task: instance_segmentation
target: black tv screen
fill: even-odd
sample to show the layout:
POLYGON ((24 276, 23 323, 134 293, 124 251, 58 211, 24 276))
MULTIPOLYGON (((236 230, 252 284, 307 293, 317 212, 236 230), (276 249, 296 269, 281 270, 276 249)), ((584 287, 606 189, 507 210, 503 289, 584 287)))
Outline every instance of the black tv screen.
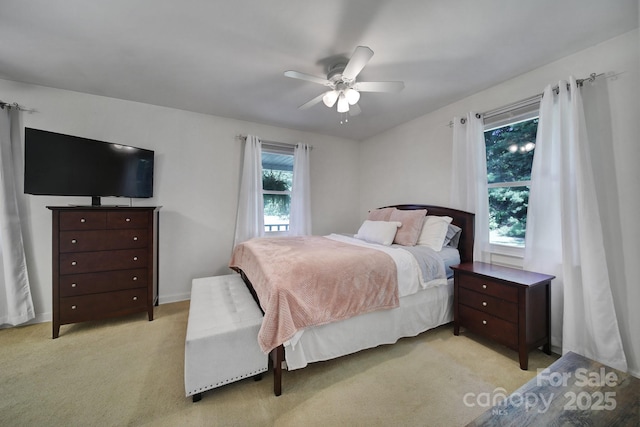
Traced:
POLYGON ((25 128, 25 153, 24 190, 25 194, 69 196, 91 196, 93 205, 100 205, 100 197, 148 198, 153 196, 153 183, 154 151, 146 149, 111 143, 30 128, 25 128))

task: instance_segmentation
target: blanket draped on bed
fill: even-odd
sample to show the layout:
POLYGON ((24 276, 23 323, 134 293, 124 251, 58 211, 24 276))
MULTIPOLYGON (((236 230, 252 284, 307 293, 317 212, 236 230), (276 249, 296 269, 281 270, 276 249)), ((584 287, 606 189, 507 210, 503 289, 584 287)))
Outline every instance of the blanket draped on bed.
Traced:
POLYGON ((373 311, 398 307, 399 301, 396 264, 390 256, 378 250, 349 244, 318 236, 302 236, 298 237, 255 238, 235 246, 229 267, 242 270, 253 285, 265 315, 258 337, 259 346, 266 353, 288 340, 299 330, 351 317, 373 311))

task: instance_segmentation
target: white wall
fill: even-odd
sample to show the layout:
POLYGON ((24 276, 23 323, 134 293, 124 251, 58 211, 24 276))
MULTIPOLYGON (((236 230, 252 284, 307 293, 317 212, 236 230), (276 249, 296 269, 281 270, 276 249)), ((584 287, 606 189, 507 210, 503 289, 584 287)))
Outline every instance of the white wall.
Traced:
MULTIPOLYGON (((121 100, 0 80, 1 99, 35 109, 35 113, 22 113, 21 125, 111 142, 116 142, 156 150, 154 195, 153 199, 134 199, 133 205, 160 205, 160 303, 190 298, 191 278, 230 273, 227 264, 232 250, 239 183, 242 145, 235 135, 255 134, 264 139, 289 143, 301 141, 313 145, 311 156, 311 176, 313 232, 319 234, 357 230, 358 142, 324 136, 121 100)), ((47 205, 90 204, 90 198, 80 198, 22 195, 22 183, 20 178, 19 192, 27 258, 37 320, 49 320, 51 316, 51 214, 47 205)), ((19 174, 23 169, 22 140, 15 161, 19 174)), ((107 199, 102 204, 129 204, 129 199, 107 199)))
POLYGON ((638 280, 640 276, 640 222, 638 216, 640 205, 638 186, 640 182, 640 99, 639 81, 640 47, 638 29, 500 84, 371 138, 360 144, 360 214, 362 220, 368 209, 395 203, 422 203, 447 205, 449 201, 452 130, 447 125, 454 116, 461 116, 470 111, 482 112, 514 102, 542 92, 545 86, 573 75, 577 78, 588 77, 592 72, 612 74, 616 76, 598 79, 595 85, 582 88, 590 135, 601 215, 605 234, 605 244, 615 303, 625 350, 631 371, 640 377, 640 286, 638 280))

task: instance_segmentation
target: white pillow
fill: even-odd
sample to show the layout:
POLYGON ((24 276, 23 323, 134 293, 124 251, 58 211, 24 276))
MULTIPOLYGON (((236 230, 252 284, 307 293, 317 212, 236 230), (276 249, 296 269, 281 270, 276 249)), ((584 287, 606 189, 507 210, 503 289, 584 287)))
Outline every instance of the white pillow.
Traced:
POLYGON ((380 244, 388 246, 392 244, 398 228, 402 225, 401 222, 393 221, 377 221, 365 220, 358 232, 354 237, 368 242, 380 244))
POLYGON ((433 216, 427 215, 421 232, 418 240, 417 245, 427 246, 436 251, 441 251, 447 234, 448 226, 452 221, 452 218, 447 216, 433 216))

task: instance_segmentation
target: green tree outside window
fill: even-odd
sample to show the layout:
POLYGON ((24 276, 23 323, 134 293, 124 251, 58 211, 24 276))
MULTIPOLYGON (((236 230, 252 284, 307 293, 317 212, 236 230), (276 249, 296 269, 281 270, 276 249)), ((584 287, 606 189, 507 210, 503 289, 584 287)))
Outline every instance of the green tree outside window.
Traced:
POLYGON ((525 235, 531 170, 534 155, 538 121, 538 117, 485 131, 485 139, 487 166, 487 176, 489 188, 490 239, 491 243, 495 243, 523 247, 525 235))

